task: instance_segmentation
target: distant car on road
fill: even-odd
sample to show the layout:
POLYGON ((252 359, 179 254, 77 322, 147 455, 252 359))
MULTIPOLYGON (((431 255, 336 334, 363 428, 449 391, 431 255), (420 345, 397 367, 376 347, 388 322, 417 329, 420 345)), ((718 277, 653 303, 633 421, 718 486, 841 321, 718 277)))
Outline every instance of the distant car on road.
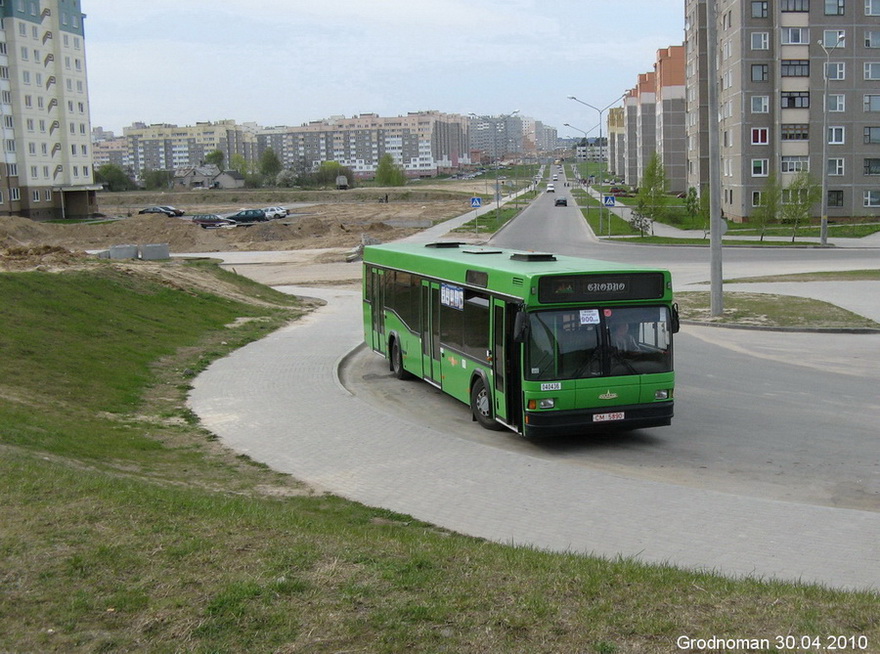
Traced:
POLYGON ((182 210, 180 214, 176 213, 177 210, 172 207, 166 206, 151 206, 143 209, 138 212, 140 214, 163 214, 170 217, 174 217, 179 215, 183 215, 182 210))
POLYGON ((192 216, 192 222, 206 229, 213 229, 227 227, 234 227, 237 223, 229 219, 220 216, 216 214, 197 214, 192 216))
POLYGON ((567 198, 557 198, 555 201, 555 206, 567 206, 567 198))
POLYGON ((244 209, 224 217, 239 224, 247 224, 257 222, 263 222, 269 220, 264 210, 260 209, 244 209))
POLYGON ((550 193, 551 192, 555 193, 555 185, 553 184, 548 184, 546 190, 546 192, 550 193))
POLYGON ((269 219, 274 219, 286 217, 288 215, 288 211, 286 207, 278 206, 273 207, 267 207, 263 209, 263 211, 269 219))

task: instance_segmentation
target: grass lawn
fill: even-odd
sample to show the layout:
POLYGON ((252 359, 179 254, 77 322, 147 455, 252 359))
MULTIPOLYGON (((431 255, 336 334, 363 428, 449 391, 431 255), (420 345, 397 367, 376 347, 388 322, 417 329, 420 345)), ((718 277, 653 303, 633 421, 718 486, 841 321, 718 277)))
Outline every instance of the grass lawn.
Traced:
POLYGON ((248 652, 665 653, 678 651, 677 638, 769 638, 791 635, 866 637, 870 650, 880 647, 878 595, 759 580, 736 580, 660 566, 506 546, 458 535, 408 517, 311 492, 300 483, 223 448, 184 406, 192 378, 210 362, 300 316, 308 309, 295 299, 205 264, 101 264, 64 272, 0 273, 0 352, 0 652, 248 652))

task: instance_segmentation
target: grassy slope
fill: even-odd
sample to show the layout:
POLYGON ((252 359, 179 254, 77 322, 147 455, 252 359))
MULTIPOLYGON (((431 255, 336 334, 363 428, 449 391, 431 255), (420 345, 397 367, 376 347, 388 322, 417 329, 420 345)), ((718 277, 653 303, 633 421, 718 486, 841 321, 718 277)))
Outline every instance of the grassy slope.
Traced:
POLYGON ((295 652, 671 652, 678 636, 755 638, 789 634, 867 636, 872 648, 880 647, 877 595, 747 580, 739 581, 657 567, 507 547, 459 536, 409 518, 330 497, 309 495, 294 481, 222 449, 183 407, 189 379, 213 359, 258 337, 301 312, 285 296, 226 277, 239 291, 261 296, 257 305, 177 287, 106 265, 85 272, 0 274, 0 499, 0 652, 61 652, 295 652))

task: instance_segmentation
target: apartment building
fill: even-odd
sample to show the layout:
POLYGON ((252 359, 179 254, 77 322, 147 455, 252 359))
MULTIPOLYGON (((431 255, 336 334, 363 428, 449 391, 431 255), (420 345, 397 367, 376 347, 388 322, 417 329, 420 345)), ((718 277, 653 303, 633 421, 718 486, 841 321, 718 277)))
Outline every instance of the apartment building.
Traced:
POLYGON ((668 190, 673 193, 684 193, 687 189, 686 108, 685 65, 685 46, 671 46, 658 51, 655 66, 656 97, 655 135, 657 146, 656 150, 665 170, 668 190))
MULTIPOLYGON (((763 189, 771 172, 776 174, 784 186, 800 171, 809 171, 817 182, 826 175, 828 218, 842 220, 877 214, 880 209, 880 0, 720 0, 716 3, 720 124, 721 134, 722 210, 727 219, 745 222, 760 202, 763 189)), ((688 55, 688 112, 704 106, 703 73, 715 69, 705 58, 705 0, 686 0, 688 55)), ((701 113, 689 116, 688 135, 689 181, 703 183, 706 163, 701 136, 712 117, 701 113)))
POLYGON ((386 154, 391 154, 397 164, 401 166, 409 177, 427 177, 457 169, 462 165, 470 163, 467 137, 469 120, 463 116, 435 111, 421 111, 395 117, 381 117, 373 113, 366 113, 350 118, 336 116, 295 127, 278 127, 262 129, 257 134, 257 157, 270 146, 286 168, 301 172, 315 171, 324 161, 335 161, 349 168, 359 177, 373 177, 381 158, 386 154))
POLYGON ((79 0, 6 0, 0 3, 0 113, 2 117, 3 160, 0 164, 0 214, 25 216, 38 220, 85 217, 97 212, 96 193, 100 188, 93 183, 90 116, 83 23, 85 16, 81 11, 79 0))
POLYGON ((127 150, 123 168, 137 180, 145 170, 171 170, 203 164, 207 154, 218 150, 224 153, 224 161, 228 165, 236 154, 248 160, 255 159, 257 140, 253 126, 238 125, 233 119, 213 122, 199 122, 191 126, 180 126, 172 124, 152 124, 136 123, 122 129, 127 150))

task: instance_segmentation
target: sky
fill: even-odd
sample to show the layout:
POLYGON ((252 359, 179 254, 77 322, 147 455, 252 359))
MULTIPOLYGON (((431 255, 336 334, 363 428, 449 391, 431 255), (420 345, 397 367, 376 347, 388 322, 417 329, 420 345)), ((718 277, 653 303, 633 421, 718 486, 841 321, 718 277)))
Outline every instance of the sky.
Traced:
POLYGON ((518 112, 557 129, 562 138, 596 134, 599 112, 567 98, 572 95, 603 110, 636 84, 638 74, 652 71, 658 49, 683 43, 685 0, 318 0, 82 0, 92 126, 122 134, 122 128, 136 122, 184 125, 228 119, 266 126, 295 126, 336 115, 350 117, 367 112, 390 117, 428 109, 460 114, 497 115, 518 112))

